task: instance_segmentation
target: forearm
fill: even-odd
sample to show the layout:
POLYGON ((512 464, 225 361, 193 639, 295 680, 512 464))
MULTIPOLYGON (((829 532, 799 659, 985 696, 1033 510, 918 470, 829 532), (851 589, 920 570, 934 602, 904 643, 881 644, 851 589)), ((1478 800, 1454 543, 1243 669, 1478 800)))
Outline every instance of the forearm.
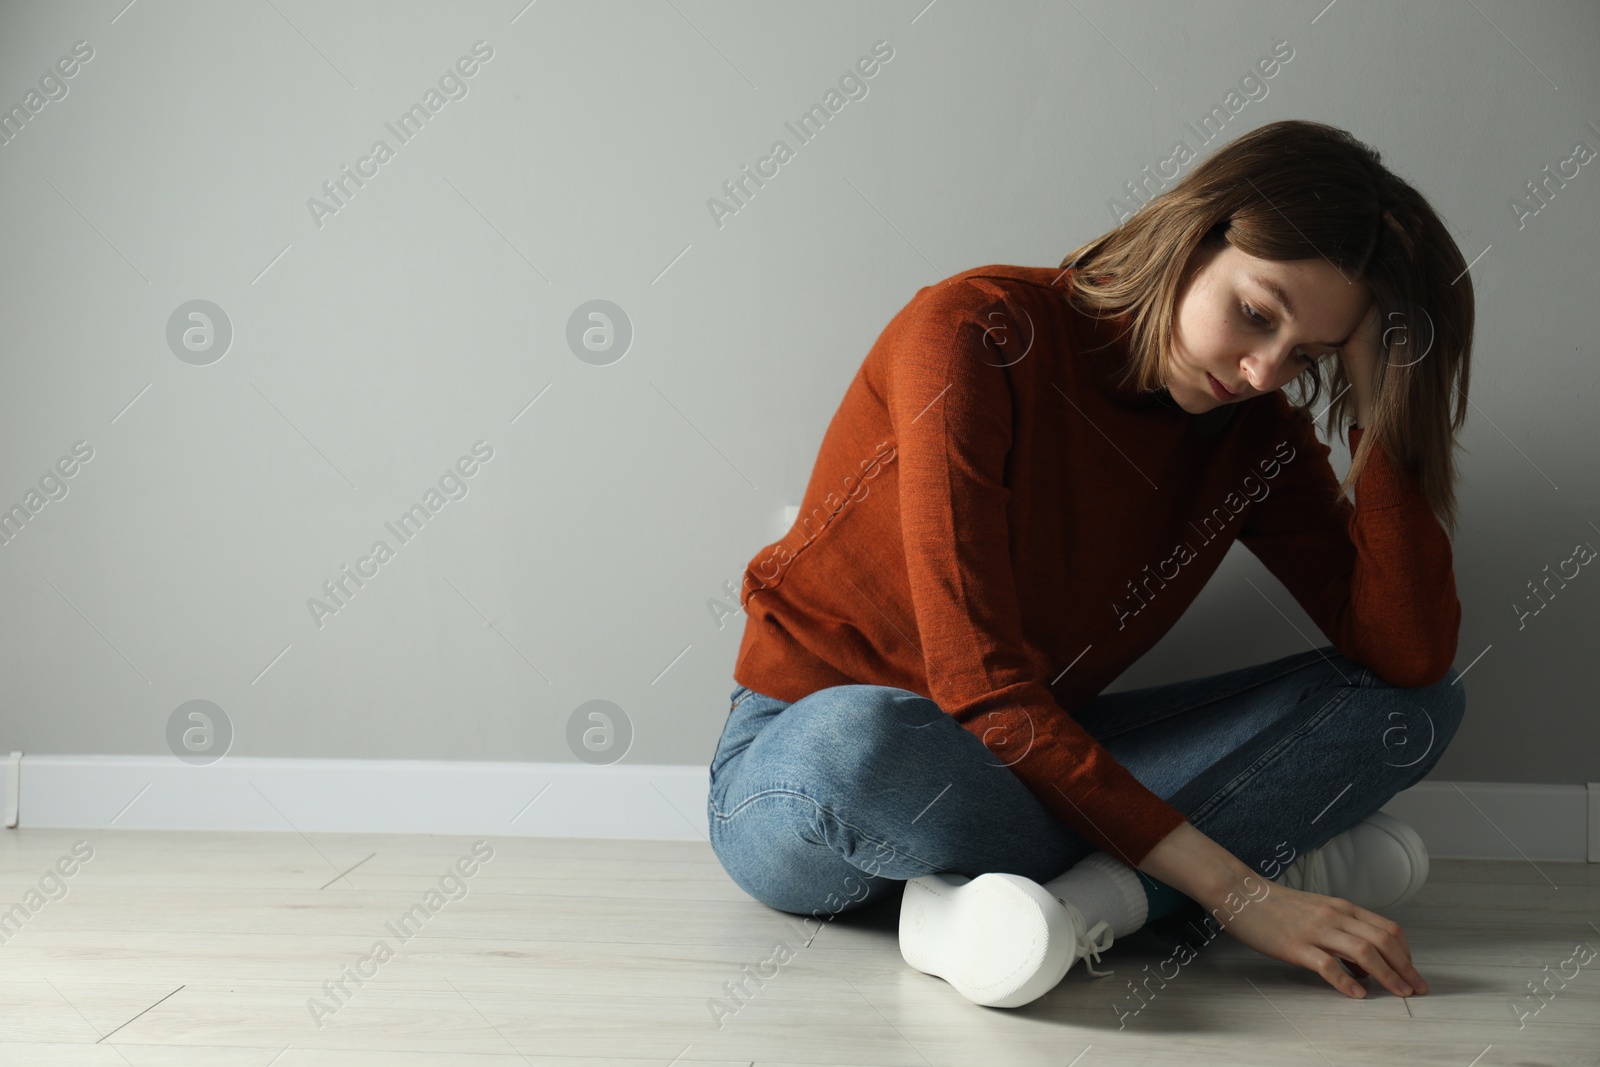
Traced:
POLYGON ((1259 892, 1262 879, 1240 860, 1186 820, 1177 826, 1150 851, 1139 865, 1139 869, 1180 891, 1208 910, 1224 905, 1229 894, 1248 895, 1251 891, 1259 892), (1253 878, 1247 885, 1245 878, 1253 878))

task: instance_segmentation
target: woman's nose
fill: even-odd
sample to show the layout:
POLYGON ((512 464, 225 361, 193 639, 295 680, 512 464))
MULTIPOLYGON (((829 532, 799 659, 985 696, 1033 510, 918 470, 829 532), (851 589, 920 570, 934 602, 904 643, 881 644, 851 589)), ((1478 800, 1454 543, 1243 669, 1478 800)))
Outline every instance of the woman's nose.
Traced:
POLYGON ((1262 393, 1270 392, 1276 389, 1288 358, 1287 352, 1258 352, 1248 355, 1241 364, 1246 379, 1254 391, 1262 393))

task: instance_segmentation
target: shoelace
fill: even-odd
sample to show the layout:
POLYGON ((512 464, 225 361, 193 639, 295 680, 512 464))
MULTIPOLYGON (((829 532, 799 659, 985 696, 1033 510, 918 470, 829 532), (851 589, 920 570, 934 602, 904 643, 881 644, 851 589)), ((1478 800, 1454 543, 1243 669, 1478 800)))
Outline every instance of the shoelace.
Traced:
MULTIPOLYGON (((1075 958, 1083 960, 1088 973, 1095 977, 1104 977, 1112 975, 1115 970, 1096 971, 1089 961, 1092 957, 1095 963, 1100 963, 1100 954, 1112 947, 1113 938, 1109 922, 1102 920, 1077 939, 1075 947, 1075 958)), ((1086 921, 1081 912, 1075 905, 1061 897, 1057 897, 1071 915, 1076 929, 1085 929, 1086 921)))

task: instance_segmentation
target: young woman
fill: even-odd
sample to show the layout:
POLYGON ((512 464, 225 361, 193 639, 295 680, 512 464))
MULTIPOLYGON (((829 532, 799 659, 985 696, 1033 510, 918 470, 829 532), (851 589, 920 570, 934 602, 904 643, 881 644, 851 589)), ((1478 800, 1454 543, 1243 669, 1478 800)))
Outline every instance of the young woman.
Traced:
POLYGON ((898 891, 903 957, 981 1005, 1016 1006, 1046 993, 1073 964, 1155 919, 1205 915, 1258 953, 1310 969, 1348 996, 1363 997, 1368 974, 1397 996, 1428 992, 1399 925, 1384 915, 1421 888, 1428 859, 1416 832, 1378 809, 1431 771, 1459 726, 1466 697, 1453 663, 1461 614, 1452 571, 1454 440, 1464 418, 1475 303, 1463 256, 1426 200, 1344 130, 1286 120, 1229 143, 1132 217, 1052 268, 984 266, 921 289, 876 340, 828 428, 795 527, 748 563, 741 599, 747 615, 728 719, 710 767, 710 841, 729 875, 758 901, 818 921, 898 891), (1190 681, 1105 695, 1101 691, 1163 636, 1194 599, 1236 539, 1259 558, 1332 642, 1281 659, 1190 681), (1340 484, 1314 431, 1313 411, 1330 434, 1348 424, 1352 464, 1340 484))

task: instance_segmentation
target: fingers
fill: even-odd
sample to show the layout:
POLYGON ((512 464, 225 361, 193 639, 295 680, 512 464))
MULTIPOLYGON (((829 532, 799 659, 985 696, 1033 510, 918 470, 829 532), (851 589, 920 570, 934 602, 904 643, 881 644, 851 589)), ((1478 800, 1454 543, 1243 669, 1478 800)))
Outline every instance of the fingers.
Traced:
POLYGON ((1377 928, 1386 930, 1396 937, 1406 949, 1408 954, 1410 950, 1403 931, 1399 924, 1365 908, 1351 904, 1352 914, 1357 918, 1377 928))
POLYGON ((1386 952, 1389 960, 1417 993, 1426 994, 1429 986, 1412 963, 1412 953, 1403 930, 1400 925, 1369 910, 1352 905, 1356 918, 1372 927, 1393 937, 1399 948, 1401 955, 1397 957, 1386 952))
MULTIPOLYGON (((1361 963, 1372 957, 1380 961, 1379 966, 1368 966, 1364 969, 1397 996, 1407 996, 1428 993, 1428 985, 1412 962, 1409 945, 1399 924, 1376 913, 1340 898, 1331 898, 1337 902, 1336 909, 1342 916, 1339 927, 1377 951, 1357 958, 1341 953, 1348 962, 1361 963)), ((1323 944, 1326 949, 1334 946, 1323 944)))
POLYGON ((1397 923, 1346 900, 1280 887, 1259 908, 1240 915, 1224 929, 1250 947, 1262 953, 1315 971, 1330 985, 1352 999, 1364 999, 1368 993, 1362 981, 1370 975, 1394 995, 1405 997, 1429 991, 1426 983, 1413 965, 1404 932, 1397 923))
POLYGON ((1358 965, 1394 994, 1403 997, 1412 995, 1415 988, 1409 979, 1402 976, 1401 970, 1412 971, 1409 961, 1398 959, 1400 949, 1397 941, 1385 932, 1352 920, 1352 927, 1329 931, 1320 946, 1358 965))
POLYGON ((1324 951, 1313 948, 1309 959, 1303 960, 1301 964, 1319 975, 1338 991, 1354 999, 1364 999, 1367 993, 1360 983, 1346 972, 1338 959, 1324 951))

